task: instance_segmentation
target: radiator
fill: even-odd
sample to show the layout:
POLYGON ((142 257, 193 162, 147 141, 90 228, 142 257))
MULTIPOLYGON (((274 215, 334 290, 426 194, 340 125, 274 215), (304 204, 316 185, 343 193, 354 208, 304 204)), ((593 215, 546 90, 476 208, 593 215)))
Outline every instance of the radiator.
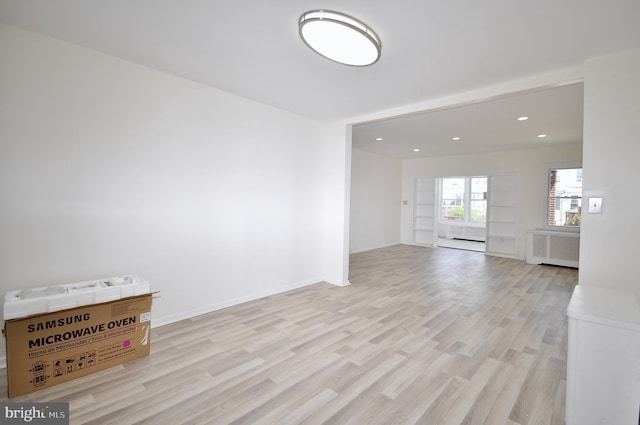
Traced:
POLYGON ((527 237, 527 251, 526 262, 530 264, 547 264, 578 268, 579 266, 579 246, 580 236, 578 232, 568 232, 544 230, 536 230, 528 232, 527 237))
POLYGON ((469 240, 480 241, 484 242, 486 238, 486 227, 479 227, 463 225, 456 225, 448 223, 447 233, 446 237, 449 239, 460 239, 469 240))

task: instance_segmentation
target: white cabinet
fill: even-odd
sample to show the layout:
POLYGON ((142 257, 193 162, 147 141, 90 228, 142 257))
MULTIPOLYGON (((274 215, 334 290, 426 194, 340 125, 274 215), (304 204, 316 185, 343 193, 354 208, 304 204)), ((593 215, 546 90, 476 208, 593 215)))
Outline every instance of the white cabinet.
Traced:
POLYGON ((635 425, 639 423, 640 391, 640 309, 633 292, 617 289, 578 285, 575 289, 570 301, 567 312, 569 318, 568 329, 567 380, 566 409, 566 425, 635 425))

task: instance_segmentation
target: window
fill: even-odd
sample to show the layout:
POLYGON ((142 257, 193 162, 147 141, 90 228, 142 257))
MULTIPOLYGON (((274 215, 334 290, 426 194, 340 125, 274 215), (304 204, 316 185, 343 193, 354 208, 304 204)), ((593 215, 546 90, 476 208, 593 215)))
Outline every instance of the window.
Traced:
POLYGON ((487 177, 472 177, 470 180, 471 191, 470 214, 469 221, 476 223, 486 223, 487 191, 487 177))
POLYGON ((463 221, 465 216, 464 202, 465 192, 465 178, 444 178, 442 181, 442 217, 444 220, 463 221))
POLYGON ((455 178, 442 178, 441 183, 441 220, 474 223, 486 223, 486 209, 487 177, 457 177, 455 178))
POLYGON ((582 168, 553 168, 549 170, 548 197, 548 220, 547 222, 549 226, 570 226, 579 227, 581 220, 582 192, 582 168))

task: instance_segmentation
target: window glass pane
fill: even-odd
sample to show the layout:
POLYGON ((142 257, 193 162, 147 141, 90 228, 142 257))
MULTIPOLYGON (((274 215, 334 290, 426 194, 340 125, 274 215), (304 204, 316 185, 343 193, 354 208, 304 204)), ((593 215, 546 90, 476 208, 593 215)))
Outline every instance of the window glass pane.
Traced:
POLYGON ((474 193, 486 193, 487 189, 487 177, 475 177, 471 179, 471 192, 474 193))
POLYGON ((480 223, 486 222, 486 217, 487 181, 488 181, 487 177, 473 177, 471 180, 471 192, 470 215, 469 219, 471 222, 480 223))
POLYGON ((465 178, 444 178, 442 181, 442 218, 446 220, 452 220, 457 221, 464 220, 464 210, 465 178))
POLYGON ((582 195, 582 169, 551 169, 549 175, 548 225, 553 226, 579 226, 581 219, 582 195))
POLYGON ((441 189, 441 220, 450 221, 465 222, 482 223, 486 222, 487 191, 488 177, 457 177, 455 178, 443 178, 441 189), (469 193, 465 192, 469 189, 469 193))
POLYGON ((486 200, 471 200, 471 208, 470 213, 471 211, 470 222, 482 223, 486 222, 486 200))

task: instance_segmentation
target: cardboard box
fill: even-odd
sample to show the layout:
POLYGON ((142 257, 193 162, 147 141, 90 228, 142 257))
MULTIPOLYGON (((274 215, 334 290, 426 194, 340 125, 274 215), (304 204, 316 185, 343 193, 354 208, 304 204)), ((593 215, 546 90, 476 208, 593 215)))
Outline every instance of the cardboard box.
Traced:
POLYGON ((150 354, 150 323, 152 293, 144 295, 23 318, 5 321, 5 328, 7 362, 8 396, 14 397, 93 373, 150 354))
POLYGON ((150 293, 150 283, 136 275, 125 275, 119 277, 115 277, 90 281, 10 291, 5 294, 3 314, 5 320, 14 319, 53 312, 87 305, 91 305, 144 294, 150 293))

